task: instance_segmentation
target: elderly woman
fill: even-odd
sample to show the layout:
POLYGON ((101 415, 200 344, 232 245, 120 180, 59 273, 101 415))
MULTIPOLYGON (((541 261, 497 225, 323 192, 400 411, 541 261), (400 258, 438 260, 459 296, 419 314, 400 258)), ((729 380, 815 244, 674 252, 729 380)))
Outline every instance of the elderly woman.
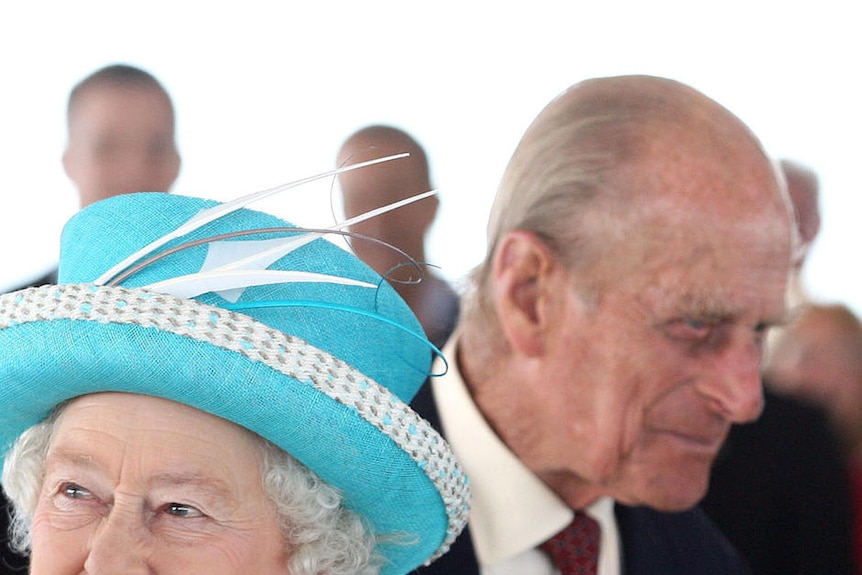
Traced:
POLYGON ((7 407, 0 425, 4 461, 3 485, 14 505, 13 543, 29 553, 33 575, 119 573, 292 575, 407 572, 443 553, 464 526, 469 498, 466 482, 446 443, 406 405, 427 376, 433 351, 408 307, 378 275, 333 242, 260 212, 178 195, 128 194, 99 202, 79 212, 64 228, 60 262, 60 284, 0 296, 0 403, 7 407))

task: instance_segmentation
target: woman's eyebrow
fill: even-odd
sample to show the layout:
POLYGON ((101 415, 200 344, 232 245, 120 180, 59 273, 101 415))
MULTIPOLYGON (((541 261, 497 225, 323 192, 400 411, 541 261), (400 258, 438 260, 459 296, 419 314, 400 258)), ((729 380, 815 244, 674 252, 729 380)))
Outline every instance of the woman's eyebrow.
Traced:
MULTIPOLYGON (((236 495, 228 482, 208 474, 196 472, 168 471, 152 475, 147 481, 151 487, 177 487, 181 486, 192 487, 212 496, 232 501, 236 501, 236 495)), ((60 447, 52 450, 49 456, 49 462, 52 468, 59 466, 81 470, 102 472, 104 467, 96 461, 93 456, 76 448, 60 447)))
POLYGON ((78 449, 69 447, 59 446, 51 449, 48 454, 46 461, 49 465, 58 463, 81 468, 101 470, 101 466, 97 463, 92 455, 78 449))
POLYGON ((184 487, 185 488, 192 488, 205 497, 231 505, 239 503, 238 494, 231 487, 229 482, 211 475, 197 472, 180 472, 171 471, 155 474, 148 479, 148 484, 151 489, 184 487))

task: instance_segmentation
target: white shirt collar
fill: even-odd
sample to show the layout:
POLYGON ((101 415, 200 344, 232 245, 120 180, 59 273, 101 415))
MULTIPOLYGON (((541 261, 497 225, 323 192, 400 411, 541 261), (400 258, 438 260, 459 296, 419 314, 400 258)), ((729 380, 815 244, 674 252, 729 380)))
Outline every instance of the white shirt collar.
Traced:
MULTIPOLYGON (((470 479, 473 498, 470 516, 470 528, 478 560, 481 565, 491 565, 505 561, 534 548, 561 530, 571 522, 575 513, 552 490, 525 467, 492 430, 473 401, 458 369, 456 355, 457 335, 451 338, 443 353, 449 360, 449 369, 445 376, 432 379, 432 389, 446 437, 470 479)), ((602 529, 602 541, 600 553, 600 573, 619 572, 618 536, 611 498, 602 498, 585 510, 598 521, 602 529), (602 568, 602 564, 616 566, 609 571, 602 568)))

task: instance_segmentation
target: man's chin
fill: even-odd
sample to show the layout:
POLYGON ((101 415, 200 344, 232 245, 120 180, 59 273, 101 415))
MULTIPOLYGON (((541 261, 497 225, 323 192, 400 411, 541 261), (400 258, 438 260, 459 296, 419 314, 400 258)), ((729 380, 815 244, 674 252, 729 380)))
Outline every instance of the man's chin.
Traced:
POLYGON ((665 512, 680 512, 687 511, 699 504, 706 494, 708 487, 708 475, 703 478, 699 478, 675 476, 670 478, 657 478, 647 485, 643 485, 629 496, 623 495, 614 498, 617 502, 630 506, 644 506, 665 512))

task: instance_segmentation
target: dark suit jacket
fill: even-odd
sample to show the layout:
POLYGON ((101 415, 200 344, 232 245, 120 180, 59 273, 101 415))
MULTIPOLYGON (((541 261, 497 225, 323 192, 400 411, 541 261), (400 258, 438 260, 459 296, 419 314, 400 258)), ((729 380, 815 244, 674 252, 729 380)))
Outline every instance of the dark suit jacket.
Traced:
MULTIPOLYGON (((733 547, 699 508, 680 513, 664 513, 641 507, 634 508, 617 504, 614 508, 621 538, 623 575, 748 575, 750 571, 733 547)), ((479 575, 479 569, 468 528, 456 541, 448 553, 430 565, 416 570, 415 575, 479 575)), ((439 430, 441 426, 429 385, 425 384, 412 403, 413 408, 427 419, 439 430)))

